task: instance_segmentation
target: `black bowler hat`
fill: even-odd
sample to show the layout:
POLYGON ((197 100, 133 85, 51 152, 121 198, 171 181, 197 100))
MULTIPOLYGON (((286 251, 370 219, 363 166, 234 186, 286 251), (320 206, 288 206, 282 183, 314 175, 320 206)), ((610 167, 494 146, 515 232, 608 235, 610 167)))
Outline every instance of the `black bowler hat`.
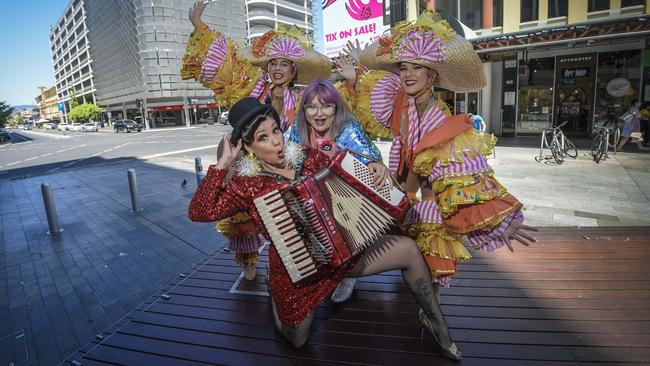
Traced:
POLYGON ((233 128, 231 135, 231 143, 236 145, 246 127, 255 120, 256 117, 260 115, 270 115, 278 123, 279 117, 274 108, 269 104, 261 104, 258 99, 251 97, 245 97, 236 102, 230 110, 228 114, 228 119, 230 124, 233 128))

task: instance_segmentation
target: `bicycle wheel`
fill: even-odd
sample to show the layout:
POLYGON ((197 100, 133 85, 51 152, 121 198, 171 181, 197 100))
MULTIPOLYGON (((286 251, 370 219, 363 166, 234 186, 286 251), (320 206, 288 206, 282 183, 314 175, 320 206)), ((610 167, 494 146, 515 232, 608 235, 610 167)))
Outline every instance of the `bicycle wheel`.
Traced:
POLYGON ((615 151, 618 144, 620 140, 620 135, 621 131, 619 128, 615 128, 610 134, 610 141, 609 146, 613 147, 615 151))
POLYGON ((564 143, 564 147, 563 152, 568 156, 574 159, 578 157, 578 151, 576 147, 569 139, 565 138, 564 143))
POLYGON ((596 135, 592 141, 591 148, 591 154, 593 158, 593 160, 597 163, 599 163, 603 156, 605 152, 604 149, 605 151, 606 142, 603 134, 600 133, 596 135))
POLYGON ((561 147, 557 139, 555 139, 551 141, 550 147, 551 153, 554 160, 555 160, 558 165, 563 163, 564 161, 564 155, 562 151, 561 147))

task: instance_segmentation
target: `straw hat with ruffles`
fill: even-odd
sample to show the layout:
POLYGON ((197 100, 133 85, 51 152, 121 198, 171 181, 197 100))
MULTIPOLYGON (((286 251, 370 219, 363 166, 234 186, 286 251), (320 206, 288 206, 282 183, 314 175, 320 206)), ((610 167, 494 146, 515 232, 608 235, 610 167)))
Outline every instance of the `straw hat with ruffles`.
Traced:
POLYGON ((309 40, 300 29, 295 26, 289 28, 285 26, 279 26, 277 30, 268 31, 254 41, 251 46, 241 50, 241 55, 248 60, 254 65, 266 71, 269 61, 280 58, 292 61, 297 66, 296 81, 300 84, 306 84, 315 79, 329 79, 332 67, 331 61, 325 56, 313 50, 312 46, 309 40))
POLYGON ((402 61, 421 65, 436 71, 438 75, 433 85, 453 91, 473 91, 483 88, 486 84, 486 78, 482 64, 478 56, 469 42, 454 31, 447 21, 434 11, 424 11, 416 22, 400 22, 391 29, 390 35, 384 35, 376 42, 364 49, 360 57, 361 63, 369 69, 384 70, 399 74, 399 66, 402 61))

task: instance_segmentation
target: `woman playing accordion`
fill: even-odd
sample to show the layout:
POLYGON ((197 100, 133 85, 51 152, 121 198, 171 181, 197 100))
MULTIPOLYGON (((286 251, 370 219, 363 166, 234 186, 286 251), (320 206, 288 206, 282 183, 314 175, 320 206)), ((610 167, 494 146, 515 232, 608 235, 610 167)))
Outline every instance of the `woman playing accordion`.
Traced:
MULTIPOLYGON (((194 195, 189 208, 189 218, 194 221, 215 221, 231 216, 236 212, 247 211, 258 229, 266 238, 271 239, 264 222, 253 201, 267 192, 316 173, 327 167, 331 159, 326 155, 309 147, 302 148, 290 143, 286 144, 279 126, 279 116, 272 106, 262 104, 254 98, 244 98, 235 104, 228 115, 233 129, 231 136, 227 137, 223 153, 215 164, 210 167, 206 176, 194 195), (234 162, 237 171, 229 182, 223 185, 227 170, 234 162), (238 154, 242 148, 246 155, 236 161, 238 154)), ((268 287, 271 296, 276 326, 283 336, 296 347, 302 346, 307 340, 315 310, 323 299, 327 297, 343 278, 367 276, 400 268, 405 282, 421 308, 420 320, 441 348, 442 356, 458 361, 462 357, 456 346, 449 337, 448 330, 435 296, 429 270, 414 241, 410 238, 384 234, 366 250, 339 266, 326 269, 317 276, 295 283, 291 279, 275 246, 269 247, 269 264, 268 287)))

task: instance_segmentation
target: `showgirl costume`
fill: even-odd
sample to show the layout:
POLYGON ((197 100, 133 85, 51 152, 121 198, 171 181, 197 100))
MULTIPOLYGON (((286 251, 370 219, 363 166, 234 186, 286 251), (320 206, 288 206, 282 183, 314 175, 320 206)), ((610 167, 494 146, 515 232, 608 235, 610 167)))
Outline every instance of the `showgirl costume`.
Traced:
POLYGON ((414 203, 407 215, 404 225, 406 233, 415 240, 423 253, 435 281, 445 286, 456 271, 457 262, 469 259, 470 255, 463 243, 463 235, 467 238, 472 247, 491 251, 506 244, 500 237, 514 219, 523 222, 522 205, 496 179, 485 157, 490 154, 497 140, 493 136, 480 133, 473 129, 471 117, 464 114, 451 116, 445 104, 434 97, 418 105, 413 97, 406 94, 398 76, 400 62, 407 62, 421 65, 438 72, 433 85, 454 91, 478 90, 486 84, 481 62, 469 43, 454 32, 447 22, 434 12, 425 11, 415 23, 400 22, 391 30, 391 34, 380 38, 378 42, 366 48, 361 55, 361 63, 370 70, 358 79, 355 88, 354 112, 370 135, 392 139, 388 168, 403 182, 412 173, 426 181, 433 194, 419 202, 415 200, 416 191, 408 192, 414 203))
MULTIPOLYGON (((199 27, 192 33, 188 42, 181 72, 182 79, 195 79, 214 91, 214 97, 217 105, 229 108, 237 101, 248 96, 257 98, 260 102, 273 105, 280 115, 280 125, 283 132, 293 123, 301 93, 301 89, 292 85, 294 81, 303 85, 316 78, 329 78, 331 71, 331 63, 328 58, 314 51, 308 38, 296 26, 289 28, 281 25, 277 30, 268 31, 254 42, 251 47, 241 48, 231 39, 201 23, 199 27), (296 78, 285 85, 273 85, 266 71, 268 64, 272 59, 285 59, 293 62, 296 68, 296 78), (272 92, 274 88, 282 88, 281 98, 272 92)), ((259 237, 256 227, 245 212, 237 212, 232 217, 224 218, 214 228, 229 238, 229 249, 235 252, 235 261, 242 266, 255 265, 259 257, 258 250, 263 244, 259 237)))
MULTIPOLYGON (((265 191, 273 189, 289 181, 285 178, 273 173, 263 171, 258 174, 243 175, 238 173, 224 186, 223 182, 227 172, 210 165, 206 176, 194 195, 189 208, 189 218, 194 221, 214 221, 233 216, 236 212, 248 212, 257 228, 268 240, 269 236, 266 231, 260 216, 253 203, 253 199, 265 191)), ((269 291, 275 303, 280 321, 285 325, 295 326, 302 322, 337 285, 358 262, 358 256, 342 266, 334 270, 325 271, 314 280, 296 285, 292 283, 275 247, 271 245, 269 249, 269 264, 268 281, 269 291)), ((296 178, 313 174, 328 166, 330 158, 316 150, 305 148, 303 155, 306 159, 299 159, 296 165, 296 178)))

